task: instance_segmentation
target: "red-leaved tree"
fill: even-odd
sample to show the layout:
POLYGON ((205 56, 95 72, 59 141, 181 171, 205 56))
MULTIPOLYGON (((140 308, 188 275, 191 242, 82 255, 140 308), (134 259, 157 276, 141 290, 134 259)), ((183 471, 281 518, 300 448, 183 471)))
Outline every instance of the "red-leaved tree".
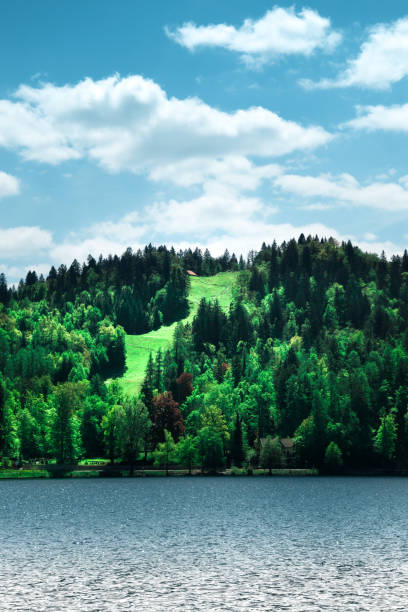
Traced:
POLYGON ((169 431, 176 442, 185 433, 185 423, 177 402, 174 401, 173 396, 171 392, 164 392, 154 397, 152 401, 152 440, 155 446, 156 444, 164 441, 164 430, 169 431))
POLYGON ((177 386, 177 396, 179 403, 183 403, 187 397, 191 395, 193 391, 192 381, 193 375, 187 372, 183 372, 176 380, 177 386))

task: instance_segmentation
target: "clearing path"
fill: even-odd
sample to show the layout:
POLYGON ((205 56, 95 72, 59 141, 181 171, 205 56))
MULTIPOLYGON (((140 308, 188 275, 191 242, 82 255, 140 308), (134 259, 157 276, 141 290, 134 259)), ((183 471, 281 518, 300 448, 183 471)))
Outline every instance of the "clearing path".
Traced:
MULTIPOLYGON (((126 362, 127 368, 125 373, 119 380, 125 392, 130 395, 134 395, 140 390, 150 353, 156 353, 160 348, 163 352, 171 346, 176 322, 169 326, 165 326, 145 334, 135 335, 126 335, 126 362)), ((238 272, 223 272, 214 276, 208 277, 190 277, 189 306, 190 304, 189 314, 182 322, 192 321, 197 311, 199 303, 203 297, 209 300, 218 299, 220 306, 227 312, 232 300, 232 291, 236 281, 238 272)))

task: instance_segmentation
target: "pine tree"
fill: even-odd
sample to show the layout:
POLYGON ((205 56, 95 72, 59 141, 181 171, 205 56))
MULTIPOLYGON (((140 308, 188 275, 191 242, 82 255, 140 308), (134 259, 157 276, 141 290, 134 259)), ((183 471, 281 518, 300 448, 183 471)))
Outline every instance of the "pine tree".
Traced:
POLYGON ((141 398, 143 402, 148 410, 149 415, 151 415, 152 407, 152 403, 154 391, 154 365, 152 353, 150 353, 148 361, 146 368, 146 372, 144 380, 142 385, 141 392, 141 398))

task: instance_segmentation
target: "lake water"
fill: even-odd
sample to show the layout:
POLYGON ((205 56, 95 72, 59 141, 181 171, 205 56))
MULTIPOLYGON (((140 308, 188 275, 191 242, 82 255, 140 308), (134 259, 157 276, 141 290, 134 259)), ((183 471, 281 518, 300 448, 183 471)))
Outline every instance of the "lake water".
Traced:
POLYGON ((19 481, 0 481, 0 609, 16 611, 64 610, 99 611, 132 610, 142 611, 185 610, 273 610, 361 610, 408 610, 408 478, 247 478, 186 478, 19 481))

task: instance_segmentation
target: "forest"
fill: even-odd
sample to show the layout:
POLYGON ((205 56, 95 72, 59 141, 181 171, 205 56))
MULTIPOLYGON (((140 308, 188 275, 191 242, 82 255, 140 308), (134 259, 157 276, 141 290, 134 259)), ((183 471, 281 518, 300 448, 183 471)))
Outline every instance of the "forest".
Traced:
POLYGON ((314 467, 334 473, 353 468, 408 469, 408 255, 387 257, 363 252, 350 243, 302 235, 281 245, 264 243, 259 252, 250 252, 246 261, 227 252, 215 259, 207 252, 149 247, 135 253, 128 249, 121 257, 89 258, 82 266, 75 260, 70 267, 52 268, 46 278, 31 270, 17 287, 8 287, 5 276, 0 274, 0 457, 5 466, 9 460, 30 462, 42 457, 60 464, 74 464, 84 458, 104 458, 129 465, 132 474, 135 465, 153 463, 168 470, 171 465, 214 471, 233 466, 247 469, 283 467, 314 467), (139 396, 125 396, 119 378, 126 367, 125 334, 140 334, 183 319, 188 309, 189 269, 202 277, 229 270, 238 271, 234 297, 228 312, 215 301, 202 300, 192 323, 177 323, 171 349, 151 355, 139 396))

